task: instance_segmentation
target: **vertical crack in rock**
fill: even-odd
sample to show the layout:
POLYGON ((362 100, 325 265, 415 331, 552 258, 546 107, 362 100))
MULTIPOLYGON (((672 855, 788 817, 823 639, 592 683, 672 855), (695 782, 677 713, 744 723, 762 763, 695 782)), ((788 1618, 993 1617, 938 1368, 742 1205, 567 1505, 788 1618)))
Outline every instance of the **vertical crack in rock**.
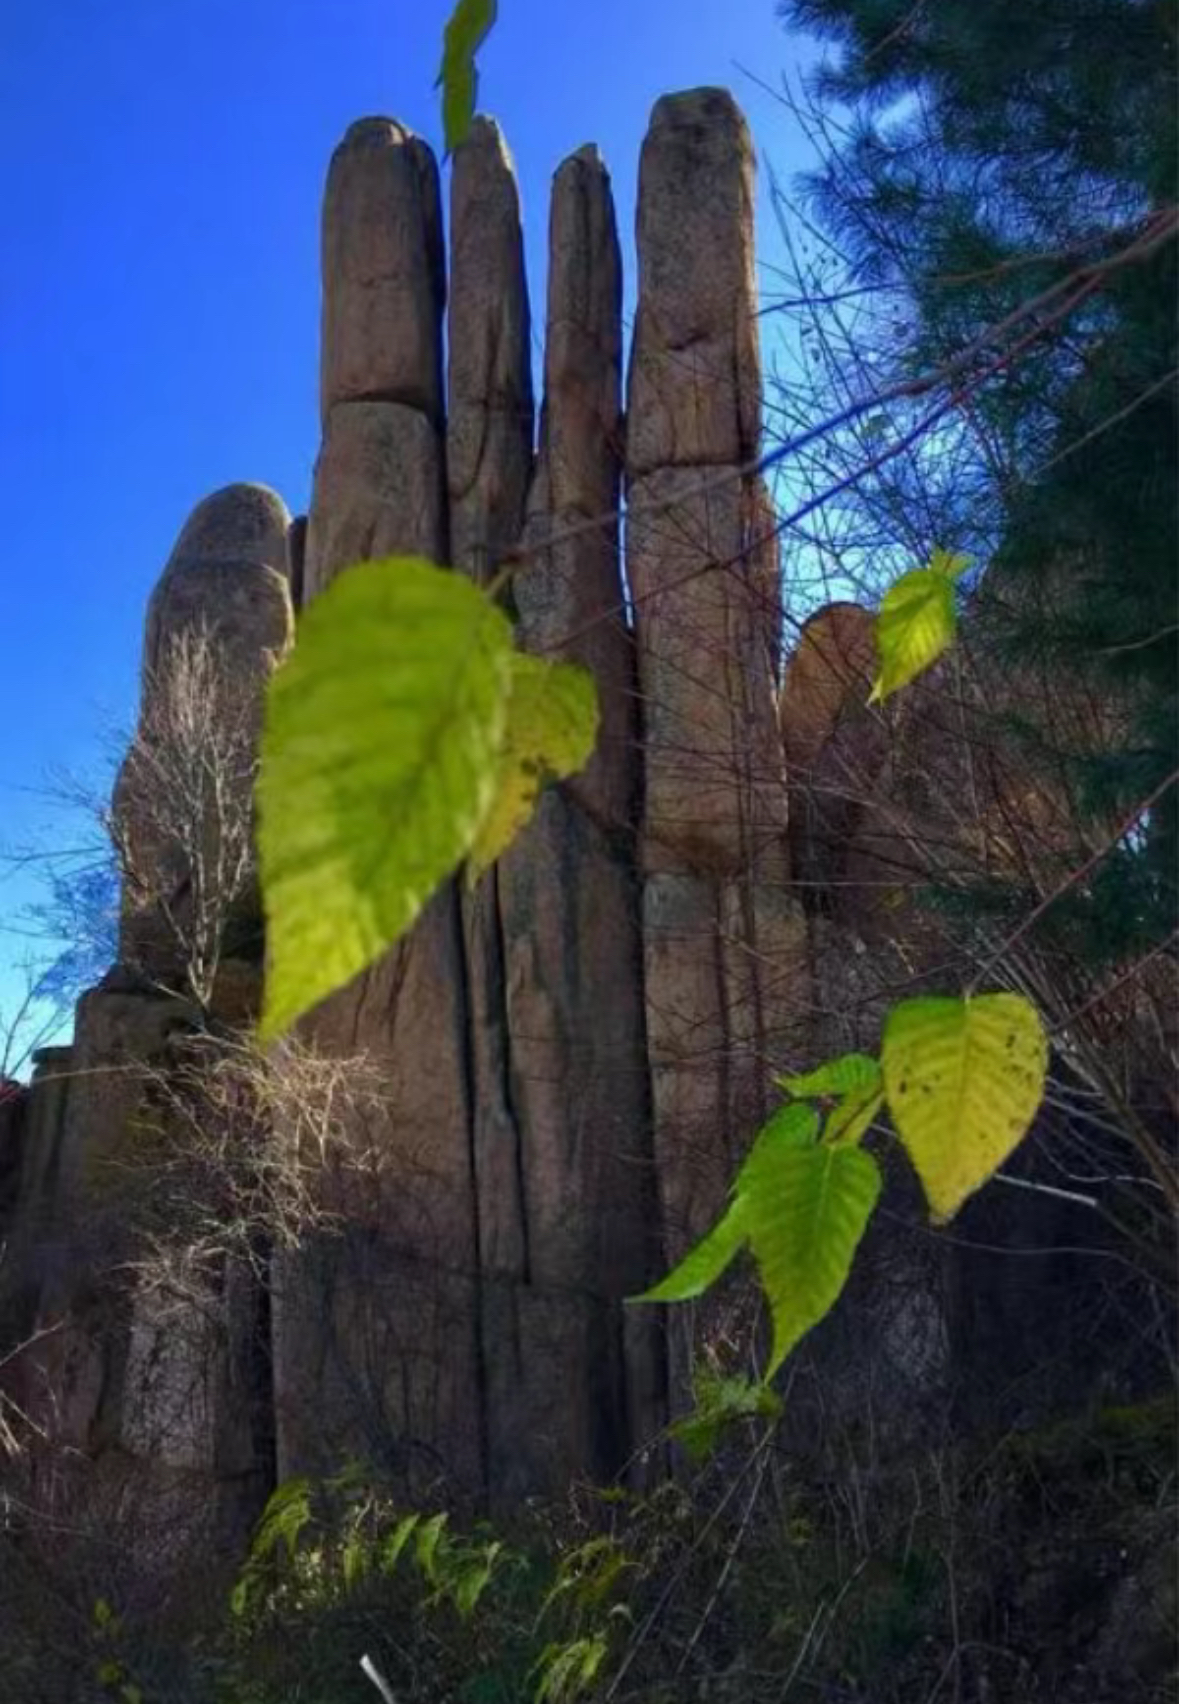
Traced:
POLYGON ((602 717, 598 749, 584 773, 544 792, 535 818, 497 866, 514 1107, 521 1132, 530 1282, 514 1292, 520 1359, 513 1384, 502 1382, 492 1457, 507 1499, 535 1486, 558 1486, 579 1470, 603 1478, 617 1473, 662 1419, 663 1383, 656 1324, 648 1313, 623 1311, 622 1298, 645 1287, 657 1262, 634 833, 636 783, 633 641, 624 621, 617 520, 620 479, 621 270, 610 182, 595 149, 586 147, 555 173, 551 201, 543 406, 538 461, 529 496, 525 560, 512 581, 522 647, 589 668, 597 681, 602 717))
MULTIPOLYGON (((529 313, 517 184, 510 156, 495 121, 478 116, 454 157, 451 185, 447 451, 448 514, 453 566, 480 584, 487 584, 508 552, 519 544, 532 461, 533 411, 529 313)), ((525 1177, 531 1156, 514 1101, 513 1045, 505 996, 505 943, 499 896, 500 870, 495 867, 462 893, 461 903, 468 992, 473 1093, 472 1158, 478 1219, 482 1342, 490 1482, 498 1498, 510 1494, 508 1481, 521 1473, 528 1484, 531 1429, 513 1400, 531 1374, 518 1308, 533 1276, 525 1177), (504 1431, 509 1405, 516 1423, 504 1431)))

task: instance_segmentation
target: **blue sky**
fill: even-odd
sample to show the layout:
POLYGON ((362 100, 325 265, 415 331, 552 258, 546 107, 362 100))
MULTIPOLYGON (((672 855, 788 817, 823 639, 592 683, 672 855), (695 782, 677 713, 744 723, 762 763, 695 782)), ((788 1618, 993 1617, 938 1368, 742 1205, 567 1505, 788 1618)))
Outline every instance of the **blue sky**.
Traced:
MULTIPOLYGON (((329 152, 351 119, 371 112, 396 115, 437 145, 441 133, 433 82, 449 0, 47 0, 5 6, 0 33, 0 144, 6 194, 0 273, 0 566, 4 643, 0 693, 0 848, 28 839, 47 818, 36 792, 55 766, 99 773, 99 732, 132 719, 144 603, 187 511, 211 489, 240 478, 274 485, 295 512, 305 505, 317 442, 318 214, 329 152)), ((738 62, 771 84, 799 69, 800 53, 765 0, 599 0, 592 6, 501 0, 499 22, 482 55, 481 107, 502 121, 521 176, 533 301, 542 300, 548 178, 563 156, 588 139, 599 143, 613 174, 624 243, 630 244, 639 143, 656 96, 701 83, 726 83, 746 108, 759 147, 785 176, 810 162, 784 110, 742 75, 738 62)), ((29 897, 28 883, 0 877, 0 926, 29 897)), ((0 931, 0 1014, 13 995, 13 943, 0 931)), ((769 259, 775 243, 763 201, 762 238, 769 259)))

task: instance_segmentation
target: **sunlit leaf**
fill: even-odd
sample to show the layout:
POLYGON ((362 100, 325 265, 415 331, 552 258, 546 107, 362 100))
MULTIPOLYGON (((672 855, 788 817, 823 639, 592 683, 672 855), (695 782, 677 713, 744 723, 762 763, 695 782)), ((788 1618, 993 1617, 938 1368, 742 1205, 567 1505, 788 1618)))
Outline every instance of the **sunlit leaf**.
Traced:
POLYGON ((879 1062, 873 1057, 858 1053, 848 1053, 828 1062, 804 1075, 776 1078, 778 1085, 796 1097, 805 1098, 850 1094, 879 1086, 881 1075, 879 1062))
POLYGON ((1048 1060, 1047 1038, 1035 1007, 1020 995, 999 993, 965 998, 926 997, 905 1001, 892 1010, 885 1025, 881 1057, 889 1114, 920 1177, 935 1221, 944 1222, 997 1170, 1027 1132, 1043 1096, 1048 1060))
POLYGON ((770 1378, 800 1338, 828 1313, 845 1285, 853 1257, 880 1192, 881 1178, 873 1157, 855 1146, 779 1143, 752 1154, 743 1171, 750 1243, 771 1312, 774 1338, 766 1377, 770 1378))
POLYGON ((268 968, 261 1033, 266 1040, 375 960, 410 926, 433 893, 470 849, 494 796, 513 669, 510 623, 470 580, 414 558, 395 558, 346 569, 306 610, 295 650, 269 684, 257 795, 259 860, 266 912, 268 968))
POLYGON ((746 1238, 745 1207, 739 1195, 718 1222, 656 1286, 632 1299, 637 1302, 673 1302, 690 1300, 703 1294, 716 1283, 735 1257, 746 1238))
POLYGON ((953 641, 956 624, 953 579, 947 572, 930 568, 911 571, 900 577, 885 593, 874 625, 879 667, 868 702, 883 701, 931 666, 953 641))
POLYGON ((436 86, 441 88, 445 151, 449 154, 464 140, 470 128, 477 104, 478 75, 474 58, 496 21, 498 0, 458 0, 445 27, 442 62, 436 86))
POLYGON ((939 548, 933 551, 929 566, 931 572, 939 574, 953 581, 959 578, 970 565, 971 559, 968 555, 948 552, 939 548))
POLYGON ((494 795, 469 854, 468 871, 473 881, 504 852, 531 816, 539 792, 546 781, 562 779, 582 769, 594 750, 598 719, 597 693, 592 675, 577 665, 548 661, 515 651, 511 658, 511 685, 494 795))
POLYGON ((422 1517, 417 1513, 412 1513, 401 1518, 389 1536, 384 1540, 381 1551, 381 1564, 384 1571, 391 1572, 395 1569, 408 1542, 420 1523, 422 1517))
POLYGON ((855 1144, 860 1141, 884 1106, 884 1094, 881 1088, 867 1088, 845 1096, 828 1114, 820 1139, 824 1144, 839 1143, 855 1144))
POLYGON ((441 1538, 448 1519, 446 1513, 438 1513, 423 1522, 418 1526, 414 1536, 414 1550, 415 1560, 424 1577, 432 1584, 437 1583, 436 1559, 441 1538))

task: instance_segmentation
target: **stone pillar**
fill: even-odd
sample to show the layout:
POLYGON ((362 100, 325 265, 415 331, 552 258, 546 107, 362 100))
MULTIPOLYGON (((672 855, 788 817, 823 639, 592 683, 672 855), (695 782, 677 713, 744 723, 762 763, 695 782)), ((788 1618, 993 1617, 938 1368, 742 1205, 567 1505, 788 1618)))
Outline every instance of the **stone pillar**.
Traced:
MULTIPOLYGON (((353 1180, 342 1234, 276 1264, 273 1325, 279 1474, 330 1468, 350 1453, 381 1461, 417 1491, 442 1477, 480 1497, 485 1475, 466 973, 458 899, 452 883, 436 896, 410 936, 311 1014, 301 1027, 304 1040, 340 1058, 363 1053, 379 1069, 386 1089, 380 1129, 356 1130, 376 1160, 367 1189, 353 1180)), ((322 447, 316 466, 304 561, 304 598, 317 596, 340 570, 359 560, 411 552, 443 564, 448 558, 442 423, 441 339, 444 281, 437 168, 427 145, 393 120, 373 118, 352 125, 330 163, 323 219, 322 447)))
POLYGON ((655 1148, 667 1256, 676 1257, 716 1217, 744 1147, 765 1111, 772 1065, 790 1056, 796 1023, 805 1010, 805 924, 788 888, 784 768, 776 717, 775 658, 779 640, 766 500, 753 476, 760 434, 760 380, 753 261, 753 153, 744 119, 726 91, 701 89, 658 100, 642 149, 637 220, 639 295, 628 383, 627 442, 627 568, 634 603, 643 758, 642 842, 646 1020, 655 1122, 655 1148))
POLYGON ((251 873, 235 874, 252 834, 253 751, 258 740, 266 679, 293 641, 293 612, 287 577, 287 533, 291 519, 280 497, 259 484, 227 486, 198 504, 185 524, 152 595, 147 612, 138 728, 114 789, 113 818, 123 875, 119 959, 156 987, 209 1001, 219 958, 262 962, 261 897, 251 873), (216 768, 225 790, 200 789, 199 776, 209 764, 216 768))

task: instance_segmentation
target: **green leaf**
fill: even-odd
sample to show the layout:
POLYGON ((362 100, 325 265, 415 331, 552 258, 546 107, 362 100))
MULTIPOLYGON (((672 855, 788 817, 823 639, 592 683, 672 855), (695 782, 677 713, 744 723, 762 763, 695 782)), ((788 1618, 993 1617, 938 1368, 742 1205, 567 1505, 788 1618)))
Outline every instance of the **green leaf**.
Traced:
POLYGON ((395 1569, 408 1541, 418 1526, 421 1518, 418 1513, 412 1513, 400 1519, 393 1531, 384 1542, 381 1552, 381 1564, 384 1571, 391 1572, 395 1569))
POLYGON ((512 673, 511 629, 506 618, 470 580, 414 558, 395 558, 346 569, 305 611, 296 649, 270 680, 257 793, 259 860, 267 917, 268 969, 261 1036, 272 1040, 296 1018, 375 960, 404 932, 472 845, 494 794, 512 673))
POLYGON ((736 1187, 739 1195, 747 1181, 751 1167, 756 1168, 766 1153, 779 1146, 809 1146, 818 1138, 819 1118, 813 1109, 800 1103, 792 1103, 775 1110, 759 1133, 738 1175, 736 1187))
POLYGON ((747 1236, 744 1202, 737 1197, 713 1228, 700 1239, 671 1272, 652 1288, 631 1300, 637 1303, 686 1301, 702 1295, 717 1282, 735 1257, 747 1236))
POLYGON ((576 665, 550 662, 516 651, 511 656, 511 689, 493 799, 471 849, 468 870, 473 883, 506 849, 531 816, 537 796, 547 780, 564 778, 582 768, 593 753, 598 721, 597 693, 592 675, 576 665))
POLYGON ((778 1085, 796 1097, 808 1098, 857 1093, 863 1090, 878 1088, 881 1078, 880 1063, 873 1057, 858 1053, 850 1053, 825 1063, 811 1072, 801 1076, 775 1078, 778 1085))
POLYGON ((746 1240, 757 1264, 775 1330, 767 1380, 800 1338, 829 1311, 845 1284, 852 1259, 881 1188, 880 1173, 872 1158, 848 1142, 818 1145, 819 1116, 800 1100, 777 1110, 759 1134, 735 1181, 733 1202, 725 1216, 667 1278, 637 1301, 680 1301, 703 1293, 720 1275, 746 1240))
POLYGON ((702 1295, 721 1277, 749 1235, 744 1194, 744 1184, 750 1163, 759 1152, 777 1145, 813 1142, 818 1131, 819 1120, 812 1110, 799 1103, 776 1110, 762 1130, 735 1181, 733 1202, 718 1223, 698 1241, 673 1270, 653 1288, 629 1300, 637 1303, 686 1301, 702 1295))
POLYGON ((939 548, 933 551, 930 562, 930 571, 941 575, 952 581, 957 580, 970 565, 971 559, 968 555, 951 553, 939 548))
POLYGON ((599 1633, 589 1637, 579 1638, 566 1644, 552 1643, 545 1647, 532 1672, 539 1674, 539 1682, 534 1695, 535 1704, 569 1704, 590 1690, 608 1652, 608 1640, 605 1634, 599 1633))
POLYGON ((823 1144, 845 1143, 853 1145, 859 1142, 884 1105, 884 1092, 877 1088, 867 1088, 843 1098, 829 1113, 820 1139, 823 1144))
POLYGON ((497 1559, 503 1548, 502 1541, 493 1541, 486 1548, 481 1557, 477 1558, 466 1567, 460 1577, 454 1592, 455 1607, 461 1619, 466 1620, 473 1614, 478 1602, 490 1579, 497 1559))
POLYGON ((445 1513, 439 1513, 422 1522, 417 1529, 414 1541, 416 1562, 424 1577, 432 1584, 437 1584, 437 1555, 440 1541, 448 1518, 445 1513))
POLYGON ((746 1166, 745 1188, 751 1245, 772 1315, 773 1343, 766 1376, 768 1380, 803 1335, 828 1313, 844 1287, 854 1254, 881 1189, 880 1173, 872 1157, 855 1146, 804 1146, 780 1143, 750 1156, 746 1166))
POLYGON ((342 1573, 345 1588, 350 1590, 368 1570, 368 1549, 360 1532, 354 1532, 349 1535, 344 1546, 341 1559, 342 1573))
POLYGON ((912 571, 901 576, 884 595, 874 629, 880 668, 868 702, 883 701, 933 664, 952 642, 956 627, 953 580, 947 573, 930 568, 912 571))
POLYGON ((258 1562, 271 1554, 281 1542, 285 1544, 289 1555, 293 1555, 302 1531, 311 1519, 311 1484, 308 1478, 298 1475, 280 1484, 271 1495, 262 1513, 250 1551, 250 1562, 258 1562))
POLYGON ((474 58, 496 21, 497 0, 459 0, 445 26, 442 64, 435 87, 441 87, 445 151, 449 155, 465 139, 474 116, 477 100, 478 76, 474 58))
POLYGON ((699 1461, 712 1453, 723 1430, 732 1424, 758 1418, 776 1419, 782 1412, 781 1398, 768 1385, 736 1376, 722 1377, 708 1368, 699 1369, 693 1380, 696 1407, 692 1412, 673 1423, 669 1428, 670 1434, 680 1440, 691 1459, 699 1461))
POLYGON ((1006 992, 966 998, 926 997, 905 1001, 894 1008, 886 1021, 881 1056, 889 1113, 921 1179, 935 1222, 948 1222, 966 1198, 993 1174, 1025 1135, 1041 1102, 1047 1073, 1048 1043, 1038 1012, 1026 998, 1006 992))

